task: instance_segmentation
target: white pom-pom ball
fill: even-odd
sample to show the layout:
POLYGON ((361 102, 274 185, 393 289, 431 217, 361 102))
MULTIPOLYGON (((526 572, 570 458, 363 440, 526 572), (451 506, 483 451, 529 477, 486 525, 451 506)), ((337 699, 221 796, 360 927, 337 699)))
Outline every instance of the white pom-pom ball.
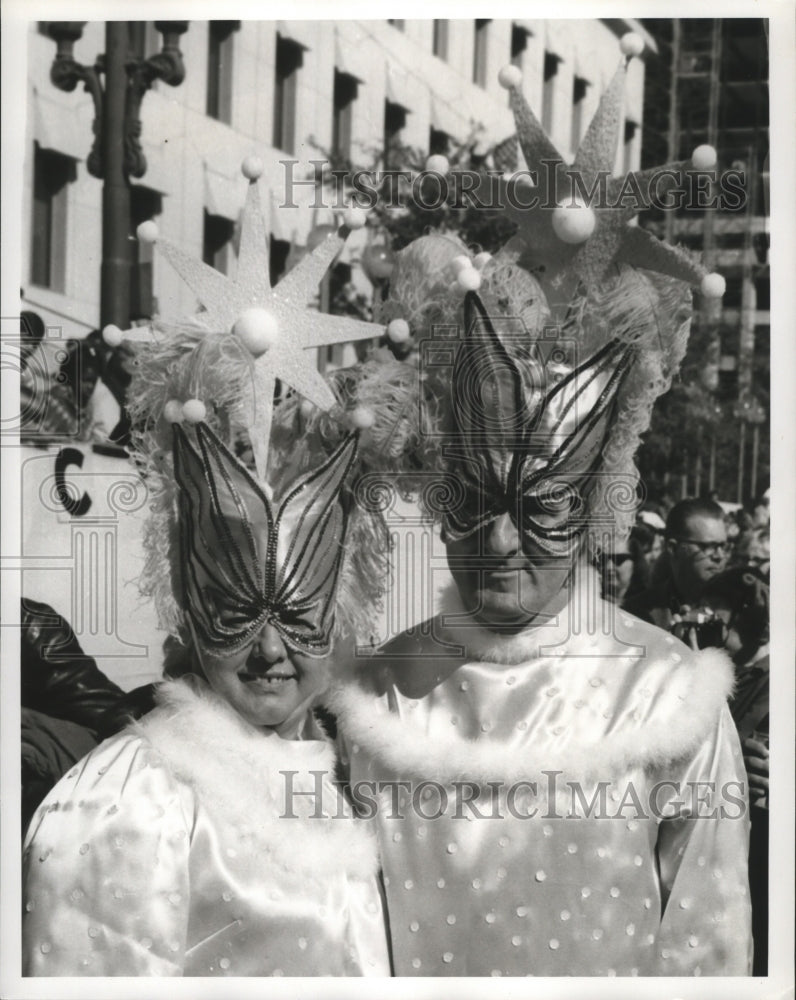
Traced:
POLYGON ((519 67, 510 64, 501 68, 498 74, 498 81, 501 87, 507 90, 514 88, 519 89, 522 82, 522 73, 519 67))
POLYGON ((474 267, 461 269, 457 275, 456 282, 459 288, 465 291, 475 291, 479 289, 481 284, 481 275, 474 267))
POLYGON ((181 423, 183 419, 183 405, 178 399, 171 399, 165 404, 163 414, 165 419, 170 423, 181 423))
POLYGON ((457 273, 461 271, 472 267, 472 262, 469 256, 461 254, 453 258, 451 262, 452 267, 457 273))
POLYGON ((137 237, 141 242, 148 243, 153 243, 159 238, 159 230, 157 224, 152 220, 141 222, 136 230, 137 237))
POLYGON ((489 253, 484 251, 477 254, 472 261, 474 267, 480 271, 492 260, 492 255, 489 253))
POLYGON ((724 295, 726 288, 726 282, 723 276, 717 272, 712 272, 703 277, 700 284, 700 290, 703 296, 707 298, 720 298, 724 295))
POLYGON ((350 412, 349 417, 351 424, 354 428, 361 430, 365 430, 373 426, 375 422, 375 416, 372 410, 364 406, 357 406, 350 412))
POLYGON ((715 167, 717 162, 717 153, 714 147, 708 144, 704 144, 695 148, 691 156, 691 162, 694 168, 700 170, 709 170, 715 167))
POLYGON ((254 357, 259 357, 268 351, 277 342, 279 335, 278 318, 272 313, 260 307, 251 307, 243 312, 238 318, 232 328, 232 332, 239 337, 245 346, 254 357))
POLYGON ((388 324, 386 332, 387 338, 394 343, 405 343, 410 339, 411 335, 409 324, 404 319, 394 319, 388 324))
POLYGON ((113 324, 110 324, 103 328, 102 334, 103 340, 109 347, 116 348, 121 344, 124 337, 123 331, 117 326, 113 324))
POLYGON ((256 181, 264 173, 264 163, 258 156, 252 155, 245 158, 240 166, 244 177, 251 181, 256 181))
POLYGON ((585 242, 593 233, 596 223, 596 217, 592 209, 583 202, 569 202, 567 204, 559 206, 553 211, 552 224, 555 233, 561 241, 570 244, 577 244, 585 242))
POLYGON ((195 398, 186 401, 182 407, 182 414, 185 421, 191 424, 196 424, 204 420, 207 412, 205 404, 200 400, 195 398))
POLYGON ((450 164, 448 158, 441 154, 433 154, 427 158, 425 165, 426 171, 444 175, 448 173, 450 169, 450 164))
POLYGON ((308 399, 303 399, 299 407, 300 413, 305 420, 310 418, 316 406, 308 399))
POLYGON ((636 32, 627 32, 620 40, 620 49, 623 55, 627 57, 640 56, 644 50, 645 46, 644 40, 636 32))
POLYGON ((344 213, 343 218, 344 225, 351 230, 357 230, 362 228, 366 225, 367 217, 367 212, 363 208, 353 205, 347 208, 344 213))

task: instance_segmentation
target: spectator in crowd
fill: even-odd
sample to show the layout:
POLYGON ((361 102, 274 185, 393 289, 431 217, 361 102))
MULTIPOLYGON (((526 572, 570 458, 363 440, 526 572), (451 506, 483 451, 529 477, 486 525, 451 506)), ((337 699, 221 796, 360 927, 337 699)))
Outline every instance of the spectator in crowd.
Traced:
POLYGON ((28 368, 28 360, 44 338, 45 328, 42 318, 35 312, 26 310, 21 312, 20 321, 20 359, 21 373, 28 368))
MULTIPOLYGON (((653 568, 661 554, 663 550, 663 533, 658 531, 639 515, 639 519, 631 530, 628 542, 628 551, 632 561, 632 571, 626 588, 620 602, 621 603, 644 592, 649 587, 653 568)), ((666 527, 661 519, 661 528, 666 527)))
POLYGON ((748 778, 751 816, 751 830, 749 867, 753 934, 755 944, 753 975, 767 975, 768 909, 768 886, 769 698, 769 586, 757 568, 747 566, 732 568, 712 578, 703 592, 704 603, 726 624, 724 647, 733 660, 736 676, 736 688, 730 707, 741 741, 748 778))
POLYGON ((699 604, 705 584, 725 567, 727 554, 727 532, 723 509, 716 503, 703 499, 686 499, 672 506, 666 521, 664 553, 657 564, 649 588, 624 602, 626 611, 669 631, 679 615, 699 604))
POLYGON ((610 551, 603 551, 597 561, 597 567, 599 571, 603 599, 615 604, 621 604, 631 581, 634 570, 634 561, 628 543, 616 541, 610 551))
POLYGON ((752 519, 755 527, 768 527, 770 519, 770 510, 769 505, 770 495, 770 491, 766 490, 754 503, 752 513, 752 519))
POLYGON ((747 533, 736 548, 732 562, 735 565, 743 567, 751 567, 759 571, 767 583, 770 575, 770 535, 768 526, 754 528, 747 533))

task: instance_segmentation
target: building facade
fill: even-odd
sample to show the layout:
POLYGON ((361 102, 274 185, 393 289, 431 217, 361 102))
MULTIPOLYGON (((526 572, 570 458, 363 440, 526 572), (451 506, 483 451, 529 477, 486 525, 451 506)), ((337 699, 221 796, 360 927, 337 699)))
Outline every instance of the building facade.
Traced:
MULTIPOLYGON (((653 53, 655 43, 639 24, 625 20, 482 20, 191 22, 180 43, 186 69, 185 82, 174 88, 157 81, 142 103, 142 142, 147 161, 146 175, 132 184, 130 217, 131 323, 189 313, 197 307, 191 293, 156 255, 132 238, 138 223, 154 217, 162 234, 227 273, 234 270, 236 227, 246 188, 239 169, 243 157, 256 153, 265 163, 264 185, 268 187, 274 277, 283 269, 290 245, 303 246, 313 226, 334 220, 314 206, 314 189, 300 182, 329 154, 368 166, 392 140, 431 153, 476 134, 477 146, 485 151, 514 132, 506 94, 497 83, 498 69, 511 61, 523 70, 526 96, 562 153, 572 155, 619 60, 619 38, 628 30, 640 31, 653 53)), ((23 213, 23 308, 34 310, 66 337, 80 337, 99 325, 102 214, 100 182, 86 171, 94 113, 92 98, 81 89, 63 94, 49 80, 55 48, 46 23, 31 23, 29 35, 28 130, 25 149, 23 213)), ((628 76, 623 143, 617 156, 617 170, 640 165, 644 61, 632 60, 628 76)), ((73 53, 79 62, 91 65, 104 47, 104 23, 87 23, 73 53)), ((147 57, 160 49, 161 38, 153 23, 130 22, 130 53, 147 57)))

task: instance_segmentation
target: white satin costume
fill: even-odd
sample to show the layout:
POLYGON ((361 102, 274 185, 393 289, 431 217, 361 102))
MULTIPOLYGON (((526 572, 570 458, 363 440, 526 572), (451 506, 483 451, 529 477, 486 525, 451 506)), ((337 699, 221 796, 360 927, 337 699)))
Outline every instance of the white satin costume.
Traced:
POLYGON ((287 741, 252 728, 206 686, 179 682, 163 684, 160 706, 134 726, 101 744, 59 782, 42 804, 29 829, 24 852, 23 974, 34 976, 338 976, 389 975, 386 934, 377 878, 376 839, 366 825, 341 812, 334 777, 334 756, 325 740, 287 741))
MULTIPOLYGON (((459 608, 456 626, 439 617, 387 644, 381 656, 352 671, 330 702, 343 733, 352 789, 365 813, 377 811, 395 974, 401 976, 687 976, 748 975, 751 945, 747 860, 748 828, 743 760, 725 700, 733 679, 729 661, 718 651, 695 654, 668 634, 616 610, 616 626, 605 635, 569 634, 567 609, 554 624, 503 638, 476 626, 464 616, 455 596, 446 603, 459 608)), ((610 615, 614 606, 602 605, 599 612, 610 615)))

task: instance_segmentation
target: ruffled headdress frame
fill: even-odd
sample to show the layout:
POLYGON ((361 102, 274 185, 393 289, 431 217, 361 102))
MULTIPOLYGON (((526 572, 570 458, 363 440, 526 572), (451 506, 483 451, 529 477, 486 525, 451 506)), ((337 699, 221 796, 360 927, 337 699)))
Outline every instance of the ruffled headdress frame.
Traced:
POLYGON ((445 474, 446 484, 430 514, 442 522, 447 538, 465 537, 504 511, 512 515, 525 541, 553 554, 567 552, 587 528, 599 536, 627 534, 638 506, 638 476, 633 460, 656 398, 668 389, 684 356, 691 320, 693 287, 706 297, 720 297, 725 285, 720 275, 707 273, 693 253, 668 245, 632 223, 635 215, 691 170, 713 168, 716 152, 701 146, 688 161, 614 178, 626 66, 644 45, 636 35, 621 39, 623 57, 570 166, 564 162, 522 95, 522 73, 514 66, 501 70, 499 81, 510 93, 518 140, 529 170, 510 176, 484 178, 484 185, 518 227, 518 233, 497 254, 473 253, 452 234, 431 234, 401 250, 380 319, 407 324, 418 349, 418 405, 413 434, 414 450, 394 466, 399 479, 422 492, 423 477, 445 474))
POLYGON ((339 230, 331 233, 272 290, 268 278, 267 240, 257 185, 262 165, 248 159, 243 170, 250 182, 244 213, 236 278, 230 279, 160 238, 153 222, 139 226, 138 238, 153 241, 199 297, 203 310, 189 320, 119 334, 134 345, 136 355, 128 405, 133 426, 134 457, 150 490, 150 514, 144 532, 146 559, 140 585, 154 599, 162 626, 178 638, 186 638, 186 616, 201 646, 215 652, 232 652, 246 645, 267 621, 276 627, 287 646, 307 655, 326 656, 336 631, 365 639, 387 579, 387 539, 380 519, 352 502, 352 480, 368 450, 359 445, 360 426, 377 418, 351 405, 317 372, 314 347, 381 335, 381 327, 306 309, 328 267, 342 247, 349 230, 364 224, 363 212, 349 209, 339 230), (325 411, 336 428, 335 442, 299 436, 288 450, 270 452, 276 380, 308 410, 325 411))

